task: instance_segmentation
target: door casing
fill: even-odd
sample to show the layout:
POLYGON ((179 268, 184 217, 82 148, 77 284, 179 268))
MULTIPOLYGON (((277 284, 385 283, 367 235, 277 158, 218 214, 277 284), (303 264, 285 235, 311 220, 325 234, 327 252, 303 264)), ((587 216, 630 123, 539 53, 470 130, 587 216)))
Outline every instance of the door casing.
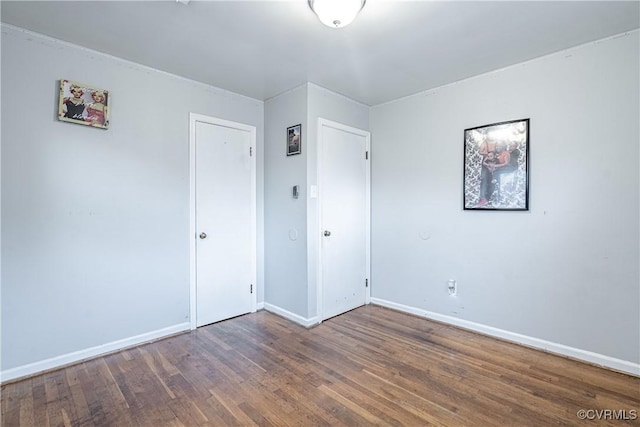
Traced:
POLYGON ((366 139, 366 150, 367 154, 366 171, 365 217, 366 249, 366 278, 368 285, 365 290, 365 304, 369 304, 371 297, 371 270, 370 253, 371 231, 370 219, 371 207, 370 201, 371 185, 371 179, 370 167, 371 163, 370 142, 371 139, 370 132, 325 119, 319 117, 317 132, 317 173, 318 195, 317 209, 318 225, 316 231, 318 238, 318 258, 317 277, 317 294, 316 298, 317 304, 317 313, 318 323, 323 322, 323 256, 322 233, 324 229, 322 213, 323 200, 322 183, 323 173, 326 173, 326 167, 323 168, 323 161, 322 156, 324 145, 323 128, 328 127, 361 136, 366 139))
POLYGON ((189 244, 190 252, 189 256, 190 264, 190 300, 189 321, 191 330, 196 329, 197 325, 196 252, 197 233, 196 223, 196 123, 200 122, 250 132, 250 141, 251 155, 250 159, 251 175, 251 263, 251 278, 253 286, 252 303, 252 312, 256 312, 257 304, 257 248, 256 227, 257 223, 256 208, 257 203, 256 194, 256 127, 249 125, 194 113, 190 113, 189 149, 190 209, 189 244))

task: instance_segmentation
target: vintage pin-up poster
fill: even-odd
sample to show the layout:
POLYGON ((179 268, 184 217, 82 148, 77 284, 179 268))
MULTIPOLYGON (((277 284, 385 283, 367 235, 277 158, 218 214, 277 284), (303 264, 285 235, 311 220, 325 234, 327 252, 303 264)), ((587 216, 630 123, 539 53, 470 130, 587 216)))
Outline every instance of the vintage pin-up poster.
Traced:
POLYGON ((63 79, 60 82, 60 89, 58 113, 58 120, 100 128, 107 129, 109 125, 109 101, 110 95, 107 90, 96 88, 83 84, 63 79))

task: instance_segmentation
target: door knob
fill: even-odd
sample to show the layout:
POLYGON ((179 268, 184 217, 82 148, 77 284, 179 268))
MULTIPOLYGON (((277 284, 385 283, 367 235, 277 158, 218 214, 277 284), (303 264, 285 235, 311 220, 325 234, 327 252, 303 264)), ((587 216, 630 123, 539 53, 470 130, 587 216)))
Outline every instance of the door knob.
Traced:
POLYGON ((199 235, 200 239, 205 239, 207 236, 207 234, 203 232, 199 235))
POLYGON ((327 237, 329 237, 331 234, 331 232, 327 230, 324 231, 324 236, 327 237))

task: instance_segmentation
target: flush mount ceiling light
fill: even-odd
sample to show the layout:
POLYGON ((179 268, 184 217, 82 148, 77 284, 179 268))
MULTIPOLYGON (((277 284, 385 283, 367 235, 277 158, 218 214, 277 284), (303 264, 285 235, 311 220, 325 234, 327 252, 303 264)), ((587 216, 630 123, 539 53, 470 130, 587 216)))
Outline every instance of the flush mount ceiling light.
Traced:
POLYGON ((365 5, 366 0, 308 0, 309 5, 322 23, 333 28, 340 28, 349 25, 355 18, 365 5))

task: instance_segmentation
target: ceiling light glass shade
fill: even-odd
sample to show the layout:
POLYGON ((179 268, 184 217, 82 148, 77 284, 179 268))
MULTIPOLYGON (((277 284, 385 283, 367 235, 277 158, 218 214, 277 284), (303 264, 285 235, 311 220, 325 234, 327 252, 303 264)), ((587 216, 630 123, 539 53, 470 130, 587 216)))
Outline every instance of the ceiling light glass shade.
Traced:
POLYGON ((308 0, 310 7, 316 14, 321 22, 326 25, 333 28, 340 28, 349 25, 355 18, 364 6, 366 1, 367 0, 308 0))

